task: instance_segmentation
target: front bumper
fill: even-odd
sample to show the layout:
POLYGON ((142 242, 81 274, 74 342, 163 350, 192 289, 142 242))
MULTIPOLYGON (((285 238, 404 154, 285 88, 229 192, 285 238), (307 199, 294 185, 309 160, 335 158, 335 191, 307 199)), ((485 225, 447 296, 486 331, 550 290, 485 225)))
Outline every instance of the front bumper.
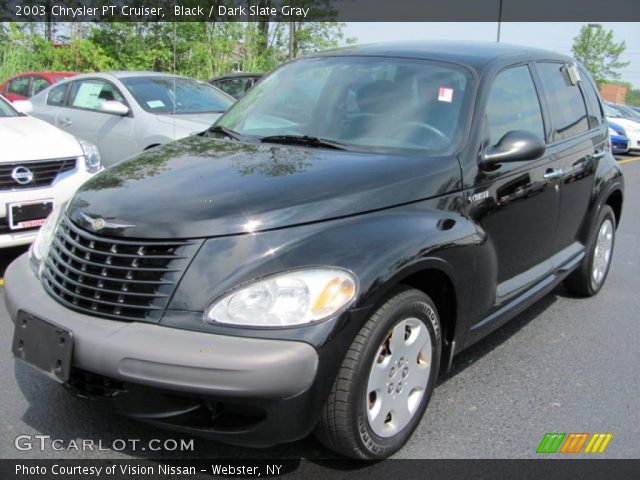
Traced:
POLYGON ((93 317, 72 311, 59 304, 48 295, 33 272, 26 253, 11 264, 6 273, 5 299, 10 316, 15 323, 20 310, 57 324, 73 333, 74 345, 72 366, 83 376, 89 375, 95 385, 95 378, 106 379, 108 384, 121 386, 112 397, 121 412, 178 429, 233 443, 267 445, 301 438, 310 432, 316 422, 309 410, 318 411, 317 392, 313 387, 316 382, 319 359, 317 351, 310 345, 302 342, 217 335, 170 328, 154 324, 116 321, 93 317), (222 427, 213 420, 220 417, 222 410, 242 415, 243 410, 253 412, 255 422, 244 421, 238 429, 226 418, 222 427), (189 413, 187 422, 180 421, 185 413, 189 413))

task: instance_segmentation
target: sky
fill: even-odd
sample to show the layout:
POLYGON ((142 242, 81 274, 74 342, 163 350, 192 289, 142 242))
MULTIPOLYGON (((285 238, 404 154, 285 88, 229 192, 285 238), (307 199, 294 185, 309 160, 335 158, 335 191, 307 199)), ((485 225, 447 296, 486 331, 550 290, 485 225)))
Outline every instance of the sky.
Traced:
MULTIPOLYGON (((398 23, 382 22, 378 23, 356 22, 348 22, 344 30, 345 38, 356 37, 359 43, 371 43, 388 41, 432 39, 496 41, 497 36, 498 22, 411 23, 407 22, 398 23)), ((570 55, 574 37, 577 36, 583 23, 556 22, 544 23, 502 22, 501 27, 500 42, 517 44, 551 50, 570 55)), ((614 31, 615 42, 626 41, 626 52, 621 56, 621 60, 631 62, 628 66, 620 70, 621 76, 620 80, 632 83, 635 88, 640 88, 640 23, 629 22, 625 23, 614 23, 606 22, 601 24, 605 29, 614 31)))

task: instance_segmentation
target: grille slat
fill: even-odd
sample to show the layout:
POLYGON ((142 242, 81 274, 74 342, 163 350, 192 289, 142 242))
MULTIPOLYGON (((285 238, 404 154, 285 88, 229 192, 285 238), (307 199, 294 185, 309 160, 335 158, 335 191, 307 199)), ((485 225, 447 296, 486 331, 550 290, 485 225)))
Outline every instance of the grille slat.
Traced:
POLYGON ((77 158, 65 158, 63 159, 4 163, 0 165, 0 190, 5 190, 26 189, 51 185, 57 176, 61 173, 72 170, 76 168, 77 158), (25 167, 33 173, 33 177, 32 181, 24 185, 17 182, 10 176, 13 169, 20 166, 25 167))
MULTIPOLYGON (((160 268, 138 267, 131 265, 126 266, 120 265, 114 265, 106 263, 102 263, 90 260, 90 258, 82 258, 69 251, 65 246, 61 244, 60 240, 57 238, 53 240, 63 253, 73 259, 79 262, 99 268, 104 268, 114 270, 130 271, 131 270, 143 272, 172 272, 179 271, 179 269, 160 268)), ((100 253, 100 255, 109 256, 107 253, 100 253)), ((144 258, 142 257, 134 257, 137 258, 144 258)))
POLYGON ((69 308, 96 316, 122 320, 157 321, 165 309, 180 277, 200 243, 192 240, 176 241, 158 241, 123 239, 105 236, 84 230, 64 215, 57 229, 41 275, 43 285, 50 295, 69 308))
MULTIPOLYGON (((142 257, 140 254, 129 254, 121 253, 117 251, 111 251, 107 252, 105 251, 87 247, 76 241, 70 236, 65 239, 65 241, 71 244, 75 247, 87 253, 100 255, 111 256, 121 258, 129 258, 133 259, 142 257)), ((167 259, 182 259, 187 258, 186 256, 168 255, 157 255, 149 254, 147 258, 154 259, 158 259, 162 260, 167 259)))
MULTIPOLYGON (((90 303, 101 303, 99 304, 118 307, 122 307, 125 302, 113 302, 106 300, 104 300, 99 296, 88 297, 74 291, 70 290, 63 286, 54 277, 51 273, 45 270, 45 274, 48 280, 53 282, 57 288, 79 300, 83 300, 90 303)), ((128 303, 127 308, 154 310, 161 310, 163 308, 152 305, 140 305, 128 303)), ((92 288, 98 295, 99 290, 92 288)))
MULTIPOLYGON (((105 276, 96 275, 89 272, 84 272, 74 267, 61 258, 55 250, 51 250, 51 254, 55 257, 55 261, 56 261, 62 264, 63 268, 67 269, 78 275, 86 276, 94 279, 101 280, 105 280, 105 276)), ((156 281, 152 280, 136 280, 137 283, 150 285, 154 286, 167 285, 171 285, 176 283, 174 281, 166 280, 160 280, 156 281)))

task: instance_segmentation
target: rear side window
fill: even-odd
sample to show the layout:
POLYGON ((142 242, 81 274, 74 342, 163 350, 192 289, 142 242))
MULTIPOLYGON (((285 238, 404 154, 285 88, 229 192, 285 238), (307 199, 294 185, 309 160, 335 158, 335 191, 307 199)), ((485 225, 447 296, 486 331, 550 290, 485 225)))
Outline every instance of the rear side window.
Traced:
POLYGON ((505 70, 498 74, 493 84, 486 110, 487 123, 491 145, 495 145, 508 132, 514 130, 526 130, 539 135, 541 139, 545 139, 543 120, 538 97, 528 66, 519 66, 505 70))
POLYGON ((68 86, 68 84, 64 84, 53 88, 49 91, 47 98, 47 104, 55 106, 62 106, 64 103, 65 94, 68 86))
POLYGON ((34 77, 32 88, 32 95, 35 95, 49 86, 49 82, 44 78, 40 77, 34 77))
POLYGON ((581 83, 583 92, 588 105, 589 115, 589 124, 590 128, 594 128, 602 124, 604 120, 604 116, 601 105, 594 87, 591 82, 584 80, 581 83))
POLYGON ((554 127, 554 141, 559 141, 571 138, 581 133, 588 131, 589 125, 585 103, 579 87, 571 83, 564 64, 556 63, 539 63, 538 68, 547 98, 552 123, 554 127))

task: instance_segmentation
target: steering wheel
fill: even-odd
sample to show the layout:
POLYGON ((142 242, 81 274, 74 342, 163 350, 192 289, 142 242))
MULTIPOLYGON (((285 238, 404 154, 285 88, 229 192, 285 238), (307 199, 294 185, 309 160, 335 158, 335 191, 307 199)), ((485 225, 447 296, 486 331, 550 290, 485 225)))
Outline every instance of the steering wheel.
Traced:
POLYGON ((428 131, 430 135, 431 134, 439 138, 442 142, 447 143, 450 141, 450 138, 439 129, 431 125, 422 122, 416 121, 407 121, 400 124, 392 130, 391 135, 395 136, 402 131, 410 128, 414 129, 413 136, 415 135, 416 126, 419 129, 428 131))

